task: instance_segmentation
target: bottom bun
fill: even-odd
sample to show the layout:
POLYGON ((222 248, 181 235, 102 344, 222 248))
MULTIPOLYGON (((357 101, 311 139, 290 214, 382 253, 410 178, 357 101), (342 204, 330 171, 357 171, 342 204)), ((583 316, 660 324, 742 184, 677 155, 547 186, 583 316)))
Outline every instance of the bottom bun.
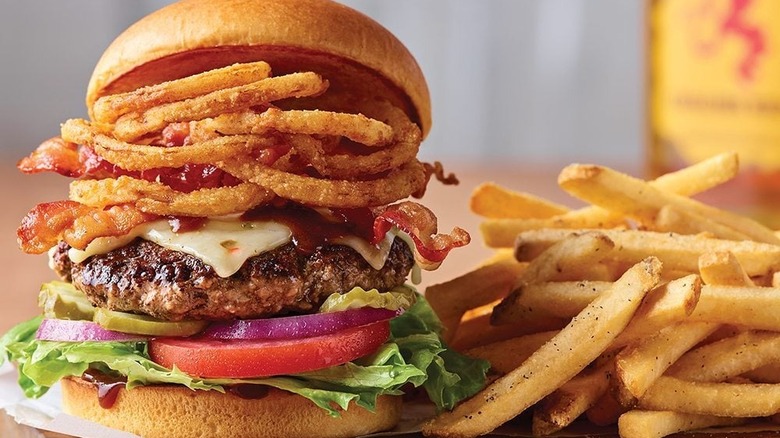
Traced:
POLYGON ((92 383, 80 378, 67 378, 62 380, 63 408, 66 413, 144 437, 188 437, 348 437, 368 434, 393 428, 401 417, 401 396, 382 396, 378 398, 375 413, 351 403, 347 411, 341 411, 341 417, 333 417, 309 400, 288 392, 269 387, 267 393, 261 398, 243 398, 233 394, 214 391, 194 391, 182 386, 166 385, 137 387, 131 390, 120 389, 113 405, 107 408, 101 407, 97 387, 92 383))

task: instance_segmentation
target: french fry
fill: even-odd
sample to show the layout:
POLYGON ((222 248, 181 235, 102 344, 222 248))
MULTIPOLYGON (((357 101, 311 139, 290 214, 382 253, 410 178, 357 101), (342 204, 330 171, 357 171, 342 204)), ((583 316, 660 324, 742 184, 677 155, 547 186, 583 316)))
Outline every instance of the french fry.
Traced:
POLYGON ((713 343, 721 340, 735 336, 745 331, 745 328, 739 326, 727 324, 721 324, 708 338, 703 341, 703 344, 713 343))
POLYGON ((723 383, 697 382, 688 381, 668 376, 660 376, 639 401, 639 406, 644 409, 653 410, 669 410, 678 412, 729 417, 764 417, 780 412, 780 384, 723 383))
POLYGON ((457 350, 465 350, 512 338, 541 332, 562 329, 570 320, 565 319, 536 318, 516 323, 497 326, 491 324, 491 315, 487 314, 467 320, 462 321, 455 336, 449 344, 457 350))
POLYGON ((621 415, 618 421, 619 434, 621 438, 659 438, 681 432, 705 428, 721 426, 734 426, 744 424, 746 419, 739 418, 719 417, 708 415, 688 414, 669 411, 658 411, 632 410, 621 415))
MULTIPOLYGON (((698 258, 705 253, 716 252, 732 252, 749 276, 765 275, 776 270, 780 265, 780 246, 750 241, 742 241, 738 242, 695 235, 683 235, 633 230, 599 230, 615 243, 616 248, 610 256, 618 258, 627 263, 634 263, 651 255, 658 257, 663 263, 665 269, 698 272, 698 258)), ((530 261, 551 246, 572 234, 579 234, 584 230, 560 229, 548 229, 525 232, 517 236, 517 245, 514 256, 520 261, 530 261)))
MULTIPOLYGON (((627 224, 624 216, 595 206, 589 206, 554 217, 541 219, 517 219, 513 218, 493 220, 489 218, 479 226, 486 245, 490 247, 512 247, 516 236, 521 232, 534 229, 549 228, 610 228, 617 227, 627 224)), ((738 172, 738 161, 736 153, 724 153, 693 165, 662 176, 649 183, 660 190, 666 191, 680 195, 688 196, 700 193, 732 179, 738 172)))
POLYGON ((588 269, 594 264, 607 257, 614 247, 614 243, 602 233, 595 231, 581 234, 568 236, 550 247, 532 261, 519 277, 516 286, 538 282, 557 280, 564 280, 574 277, 581 277, 581 272, 588 269))
POLYGON ((470 272, 462 276, 446 282, 428 287, 425 292, 425 296, 431 306, 437 313, 445 329, 443 333, 445 341, 450 341, 455 338, 459 322, 466 311, 476 308, 502 298, 508 294, 514 286, 516 279, 524 267, 509 255, 504 258, 470 272))
POLYGON ((575 215, 571 213, 550 218, 536 219, 514 219, 510 218, 496 219, 488 219, 481 222, 479 226, 486 246, 493 248, 509 248, 513 247, 517 235, 526 231, 553 228, 576 229, 588 229, 611 228, 623 226, 627 224, 626 219, 599 208, 594 214, 590 210, 575 215))
POLYGON ((757 383, 780 383, 780 362, 776 362, 771 364, 760 367, 745 373, 745 377, 757 383))
POLYGON ((594 405, 589 408, 585 413, 585 415, 588 421, 598 426, 608 426, 616 423, 619 417, 629 409, 624 407, 616 398, 612 391, 606 390, 601 396, 594 405))
POLYGON ((630 269, 608 290, 596 299, 552 339, 546 343, 519 367, 494 382, 476 395, 457 406, 453 411, 443 413, 423 425, 423 431, 426 435, 439 436, 475 436, 488 433, 537 402, 584 369, 587 365, 605 351, 609 344, 627 324, 646 293, 657 285, 660 278, 661 264, 656 258, 648 258, 630 269), (561 351, 566 353, 566 360, 561 360, 561 351))
POLYGON ((604 291, 612 286, 612 282, 594 281, 564 281, 560 282, 552 282, 534 283, 521 285, 501 302, 494 311, 491 322, 498 325, 506 323, 516 322, 539 318, 558 318, 569 319, 577 314, 604 291))
POLYGON ((737 231, 732 228, 710 220, 703 216, 687 211, 683 210, 676 206, 672 205, 665 205, 659 211, 655 219, 655 231, 668 232, 673 232, 681 234, 691 234, 708 233, 718 238, 730 240, 750 240, 749 236, 743 233, 737 231))
POLYGON ((559 186, 569 193, 578 198, 606 209, 628 215, 646 223, 652 224, 659 210, 667 205, 672 205, 682 210, 689 211, 697 215, 706 217, 710 220, 732 228, 756 241, 780 245, 780 241, 773 231, 751 219, 709 206, 689 198, 660 190, 644 181, 603 166, 572 164, 561 170, 558 180, 559 186))
POLYGON ((436 436, 473 436, 486 433, 535 404, 532 428, 535 435, 557 432, 583 413, 595 425, 619 424, 621 437, 656 437, 704 427, 741 424, 745 417, 765 417, 780 410, 780 312, 772 312, 780 306, 780 234, 750 219, 686 198, 735 177, 738 166, 737 154, 728 153, 647 182, 602 166, 572 165, 560 172, 559 186, 592 205, 565 212, 547 208, 546 201, 490 184, 479 187, 472 199, 475 210, 487 219, 480 225, 485 242, 492 247, 513 249, 517 263, 528 263, 518 276, 511 292, 496 302, 488 293, 462 307, 480 304, 461 318, 457 341, 472 348, 466 353, 494 361, 494 371, 504 374, 475 396, 423 426, 424 434, 436 436), (541 204, 537 211, 516 211, 518 205, 541 204), (644 294, 641 304, 632 301, 644 294), (652 282, 651 290, 640 291, 652 282), (616 291, 625 290, 622 300, 616 291))
POLYGON ((595 370, 585 371, 564 384, 537 404, 533 414, 532 425, 532 431, 535 436, 547 435, 557 432, 570 424, 588 409, 594 405, 607 389, 614 364, 610 361, 603 364, 595 370))
POLYGON ((692 196, 718 186, 732 179, 737 175, 739 168, 738 154, 734 152, 725 152, 676 171, 665 174, 650 182, 652 186, 660 190, 684 196, 692 196))
POLYGON ((743 287, 708 285, 703 285, 701 291, 700 299, 696 307, 689 317, 690 321, 700 321, 739 325, 752 329, 780 331, 780 313, 776 309, 780 308, 780 289, 764 287, 743 287))
POLYGON ((723 252, 715 252, 702 254, 698 261, 700 274, 703 281, 707 284, 731 286, 754 286, 753 282, 744 270, 735 256, 729 251, 723 252))
POLYGON ((511 314, 517 307, 514 303, 518 300, 524 285, 555 280, 564 280, 570 277, 582 277, 582 270, 589 270, 592 266, 610 253, 614 246, 611 240, 599 232, 589 232, 570 236, 551 246, 531 262, 518 279, 515 290, 494 308, 493 315, 491 322, 496 325, 507 324, 515 321, 511 314))
POLYGON ((559 331, 547 331, 528 335, 518 336, 510 339, 494 342, 489 344, 468 349, 463 352, 468 356, 483 359, 490 362, 492 370, 496 371, 502 374, 507 374, 517 367, 545 343, 554 337, 559 331))
MULTIPOLYGON (((546 318, 555 319, 569 319, 577 314, 599 295, 611 286, 612 282, 590 281, 569 282, 550 282, 522 285, 504 300, 499 306, 507 306, 502 309, 494 309, 491 323, 496 324, 528 322, 546 318)), ((692 313, 699 298, 701 287, 701 281, 697 275, 690 275, 662 285, 648 293, 632 320, 610 348, 619 348, 631 342, 656 333, 662 328, 681 321, 692 313)))
MULTIPOLYGON (((710 335, 719 327, 715 323, 683 323, 669 328, 647 340, 623 350, 616 358, 616 385, 617 397, 624 405, 632 406, 662 373, 687 351, 710 335)), ((722 281, 741 284, 750 281, 731 253, 710 253, 702 256, 699 261, 702 276, 707 275, 711 282, 722 281)), ((700 371, 699 366, 695 371, 700 371)))
POLYGON ((494 183, 488 182, 477 186, 472 193, 470 201, 470 208, 474 213, 487 218, 546 218, 562 214, 570 210, 566 207, 549 201, 530 194, 513 191, 494 183))
POLYGON ((780 333, 748 331, 698 348, 687 353, 669 368, 668 375, 690 381, 715 382, 721 382, 741 375, 749 371, 780 361, 780 333))
POLYGON ((621 404, 627 407, 633 407, 637 401, 667 369, 672 364, 685 353, 704 339, 717 328, 717 324, 709 323, 681 323, 675 326, 671 326, 656 335, 637 344, 629 346, 618 354, 615 360, 615 374, 614 385, 615 396, 621 404))
POLYGON ((611 351, 653 336, 666 327, 677 324, 682 321, 693 312, 699 300, 701 288, 701 280, 699 276, 693 274, 680 278, 663 285, 649 293, 631 321, 610 346, 611 351))

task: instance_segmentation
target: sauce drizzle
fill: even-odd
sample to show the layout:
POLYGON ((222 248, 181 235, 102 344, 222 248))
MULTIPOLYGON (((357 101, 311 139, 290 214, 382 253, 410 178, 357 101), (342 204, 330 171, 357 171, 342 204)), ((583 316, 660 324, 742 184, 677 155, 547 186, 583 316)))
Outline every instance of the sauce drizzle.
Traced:
POLYGON ((243 399, 253 400, 265 398, 269 394, 269 389, 266 385, 250 384, 237 384, 226 387, 228 392, 243 399))
POLYGON ((272 221, 284 224, 292 231, 292 241, 298 251, 307 254, 311 254, 318 248, 336 239, 352 235, 360 237, 369 242, 373 240, 374 233, 373 229, 374 215, 369 208, 349 209, 330 209, 328 217, 315 210, 296 204, 290 203, 282 207, 271 205, 265 205, 246 212, 241 216, 241 220, 251 220, 272 221))
POLYGON ((100 406, 105 409, 109 409, 113 407, 118 397, 119 393, 126 385, 126 376, 116 377, 109 376, 97 370, 91 368, 83 373, 82 378, 97 387, 97 394, 100 406))

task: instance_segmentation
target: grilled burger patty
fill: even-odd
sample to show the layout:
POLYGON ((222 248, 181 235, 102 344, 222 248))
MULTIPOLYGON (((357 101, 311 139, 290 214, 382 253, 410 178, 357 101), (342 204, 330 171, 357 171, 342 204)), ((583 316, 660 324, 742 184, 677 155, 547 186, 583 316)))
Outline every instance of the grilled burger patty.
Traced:
POLYGON ((211 267, 195 257, 181 252, 167 249, 147 240, 137 239, 127 245, 104 254, 93 256, 81 263, 72 263, 66 253, 70 247, 61 241, 52 255, 53 268, 63 280, 70 281, 87 295, 94 305, 114 310, 145 314, 167 320, 198 319, 214 320, 265 317, 288 313, 309 312, 318 307, 331 293, 344 293, 357 286, 367 289, 387 290, 404 283, 414 263, 413 256, 408 246, 399 238, 394 241, 388 258, 382 270, 375 270, 352 248, 339 245, 322 246, 310 254, 303 254, 291 243, 248 259, 238 272, 227 278, 219 277, 211 267))

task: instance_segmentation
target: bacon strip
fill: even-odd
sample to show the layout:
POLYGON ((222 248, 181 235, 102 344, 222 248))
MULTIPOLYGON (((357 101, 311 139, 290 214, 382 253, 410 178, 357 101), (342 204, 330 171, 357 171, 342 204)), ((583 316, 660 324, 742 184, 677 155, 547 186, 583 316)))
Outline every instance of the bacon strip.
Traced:
MULTIPOLYGON (((82 177, 100 179, 127 176, 148 181, 161 182, 180 192, 188 193, 205 188, 233 187, 242 182, 232 175, 210 164, 190 164, 177 168, 154 168, 141 171, 127 171, 103 159, 90 147, 77 145, 55 137, 43 143, 29 156, 21 160, 17 165, 21 171, 28 174, 49 171, 53 171, 67 177, 78 178, 82 177)), ((264 164, 272 163, 290 150, 288 145, 261 151, 258 160, 264 164)), ((171 130, 166 138, 183 135, 180 131, 171 130)))
POLYGON ((29 174, 37 173, 47 171, 52 171, 68 177, 78 177, 84 175, 85 167, 80 158, 79 148, 76 144, 64 141, 61 137, 54 137, 44 142, 29 156, 24 158, 18 162, 17 168, 24 173, 29 174))
POLYGON ((39 254, 47 251, 61 240, 65 241, 74 248, 83 249, 93 240, 99 237, 118 236, 126 234, 136 226, 156 219, 157 216, 144 213, 132 206, 127 205, 115 206, 105 210, 96 209, 73 201, 58 201, 36 205, 24 218, 20 226, 17 230, 17 240, 20 247, 24 252, 32 254, 39 254))
POLYGON ((413 240, 415 244, 415 258, 422 268, 428 270, 436 269, 453 248, 467 245, 470 241, 470 235, 463 229, 456 227, 448 234, 437 234, 437 220, 434 214, 427 208, 417 203, 406 201, 386 207, 380 211, 374 221, 373 228, 374 234, 373 243, 377 244, 394 225, 408 234, 413 240))

